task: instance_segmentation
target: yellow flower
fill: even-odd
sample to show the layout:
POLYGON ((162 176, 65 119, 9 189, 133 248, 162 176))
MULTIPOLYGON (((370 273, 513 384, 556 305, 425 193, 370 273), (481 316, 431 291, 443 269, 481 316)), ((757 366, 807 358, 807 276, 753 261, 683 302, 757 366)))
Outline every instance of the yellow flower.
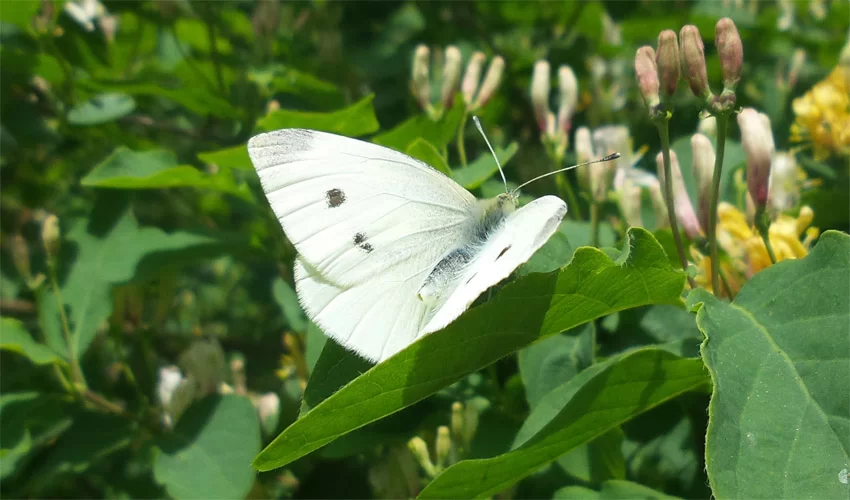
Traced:
MULTIPOLYGON (((771 262, 763 241, 757 231, 748 223, 746 215, 731 204, 721 202, 718 206, 718 244, 730 258, 721 263, 721 277, 726 280, 722 289, 726 295, 730 292, 735 295, 747 280, 760 271, 770 266, 771 262)), ((814 215, 810 207, 804 206, 797 217, 782 215, 772 222, 769 228, 769 236, 777 261, 806 257, 812 242, 819 236, 819 229, 810 226, 814 215)), ((696 249, 692 248, 691 253, 697 267, 696 282, 707 289, 711 290, 710 258, 699 253, 696 249)))
POLYGON ((791 128, 791 139, 797 142, 812 141, 815 159, 823 159, 834 153, 844 156, 850 156, 850 64, 840 64, 830 74, 801 97, 793 100, 792 106, 797 119, 791 128))

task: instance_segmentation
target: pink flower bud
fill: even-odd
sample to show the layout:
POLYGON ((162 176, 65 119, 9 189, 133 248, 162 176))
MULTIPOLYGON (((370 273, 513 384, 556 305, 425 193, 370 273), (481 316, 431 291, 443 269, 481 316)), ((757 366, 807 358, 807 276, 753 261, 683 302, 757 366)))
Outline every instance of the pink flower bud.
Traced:
POLYGON ((691 141, 694 174, 697 187, 698 209, 699 221, 702 227, 707 228, 710 205, 715 158, 715 154, 711 140, 704 135, 699 133, 692 136, 691 141))
POLYGON ((680 54, 683 72, 689 83, 690 88, 694 95, 700 98, 706 98, 711 93, 708 84, 703 41, 697 27, 693 25, 685 25, 680 32, 680 54))
POLYGON ((647 107, 650 111, 654 110, 660 103, 659 92, 660 83, 659 82, 655 51, 651 46, 643 46, 637 50, 635 58, 635 71, 640 93, 647 107))
POLYGON ((545 131, 547 123, 547 115, 549 111, 550 75, 550 66, 548 62, 544 60, 536 61, 533 72, 530 92, 534 113, 541 131, 545 131))
POLYGON ((445 57, 442 77, 441 100, 442 105, 446 108, 451 107, 456 90, 457 91, 460 80, 462 61, 461 54, 458 48, 454 46, 450 46, 445 49, 445 57))
POLYGON ((774 141, 768 116, 751 108, 745 108, 737 117, 738 122, 741 133, 742 144, 745 154, 747 166, 747 178, 748 190, 757 209, 763 209, 766 205, 768 198, 768 185, 771 166, 775 151, 774 141))
POLYGON ((430 93, 429 62, 430 52, 427 46, 423 45, 419 45, 415 50, 412 68, 412 88, 417 101, 422 109, 426 109, 430 104, 430 93))
POLYGON ((500 56, 494 57, 489 66, 480 89, 473 108, 476 109, 483 107, 494 95, 500 84, 504 70, 505 64, 504 59, 500 56))
POLYGON ((465 104, 468 106, 472 105, 474 97, 479 85, 484 62, 486 58, 485 54, 481 52, 475 52, 472 56, 466 68, 461 86, 461 90, 463 95, 465 104))
POLYGON ((672 97, 675 93, 676 87, 680 77, 680 61, 678 44, 678 40, 675 32, 671 30, 664 30, 659 34, 658 41, 658 48, 656 56, 656 62, 661 85, 661 89, 666 97, 672 97))
MULTIPOLYGON (((574 148, 576 156, 576 163, 583 163, 589 161, 594 158, 594 153, 590 130, 586 127, 580 127, 575 131, 574 142, 574 148)), ((576 171, 577 178, 582 189, 590 190, 590 170, 591 166, 580 167, 576 171)))
POLYGON ((558 131, 566 136, 570 127, 570 121, 577 105, 578 99, 578 83, 575 75, 572 69, 568 66, 561 66, 558 73, 559 83, 559 96, 560 100, 558 114, 558 131))
MULTIPOLYGON (((674 202, 674 210, 677 220, 682 227, 689 238, 694 239, 698 238, 702 233, 700 225, 686 189, 679 164, 677 156, 672 150, 670 154, 672 182, 674 202)), ((659 180, 662 185, 665 183, 663 157, 663 154, 659 152, 656 159, 659 180)))
POLYGON ((743 60, 743 48, 741 39, 737 29, 733 21, 729 18, 722 18, 716 23, 715 40, 715 44, 717 48, 723 76, 724 89, 734 90, 741 77, 743 60))

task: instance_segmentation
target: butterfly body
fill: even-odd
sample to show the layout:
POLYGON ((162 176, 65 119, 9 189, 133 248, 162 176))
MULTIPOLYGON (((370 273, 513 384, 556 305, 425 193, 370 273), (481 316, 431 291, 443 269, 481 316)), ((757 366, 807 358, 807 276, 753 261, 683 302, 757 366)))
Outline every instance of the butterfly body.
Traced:
POLYGON ((286 129, 254 136, 247 146, 267 197, 286 234, 299 253, 295 263, 295 280, 299 299, 308 317, 339 343, 374 361, 382 361, 426 334, 440 329, 458 317, 483 291, 507 277, 518 266, 525 261, 554 233, 566 211, 566 205, 556 197, 546 196, 518 209, 516 196, 509 192, 487 200, 479 200, 445 175, 418 160, 380 146, 327 133, 298 129, 286 129))

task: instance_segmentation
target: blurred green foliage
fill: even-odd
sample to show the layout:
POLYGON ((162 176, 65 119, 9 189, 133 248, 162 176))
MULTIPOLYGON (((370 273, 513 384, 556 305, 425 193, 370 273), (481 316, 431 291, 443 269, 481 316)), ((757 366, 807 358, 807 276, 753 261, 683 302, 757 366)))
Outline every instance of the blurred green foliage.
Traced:
MULTIPOLYGON (((847 157, 814 158, 807 147, 791 141, 792 101, 832 72, 848 39, 849 2, 664 1, 469 2, 195 1, 15 0, 0 3, 0 363, 0 487, 5 497, 344 498, 378 497, 629 498, 840 495, 847 492, 850 400, 848 270, 850 216, 847 157), (687 296, 671 236, 644 192, 640 229, 630 227, 614 190, 596 207, 586 181, 577 171, 529 185, 521 200, 552 192, 570 202, 569 218, 511 282, 453 324, 375 368, 327 338, 303 313, 291 280, 294 253, 264 197, 246 151, 247 139, 259 132, 291 127, 309 128, 370 140, 427 162, 482 198, 504 191, 495 162, 469 119, 479 115, 512 187, 576 159, 572 143, 561 158, 542 137, 528 93, 536 60, 570 66, 578 78, 578 105, 569 127, 624 126, 629 135, 624 156, 651 173, 661 143, 635 85, 633 62, 637 47, 654 43, 660 31, 694 23, 705 37, 708 78, 716 88, 722 72, 713 43, 715 22, 723 16, 734 19, 744 43, 744 71, 736 103, 768 114, 777 150, 795 153, 807 177, 801 195, 823 235, 805 260, 781 263, 751 278, 731 305, 699 289, 687 296), (467 62, 477 50, 506 62, 497 92, 474 112, 460 94, 423 111, 411 93, 411 60, 419 43, 433 48, 432 95, 439 102, 442 48, 454 44, 467 62), (819 453, 792 455, 793 444, 819 453), (44 230, 55 215, 59 233, 44 230)), ((682 84, 672 100, 671 138, 691 200, 698 198, 689 137, 697 130, 702 105, 682 84)), ((735 129, 726 148, 721 198, 744 212, 746 158, 735 129)))

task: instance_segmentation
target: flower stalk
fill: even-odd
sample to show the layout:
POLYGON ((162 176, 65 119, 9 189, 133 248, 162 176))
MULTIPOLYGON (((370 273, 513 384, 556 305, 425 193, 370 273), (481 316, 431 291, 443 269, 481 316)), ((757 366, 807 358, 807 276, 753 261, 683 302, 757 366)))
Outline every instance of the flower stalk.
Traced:
POLYGON ((711 271, 711 282, 714 295, 720 297, 719 268, 717 245, 717 233, 716 229, 717 225, 718 213, 717 208, 719 200, 720 183, 724 156, 729 115, 727 111, 713 115, 716 117, 716 127, 717 132, 715 161, 712 179, 711 198, 708 215, 708 235, 711 271))

